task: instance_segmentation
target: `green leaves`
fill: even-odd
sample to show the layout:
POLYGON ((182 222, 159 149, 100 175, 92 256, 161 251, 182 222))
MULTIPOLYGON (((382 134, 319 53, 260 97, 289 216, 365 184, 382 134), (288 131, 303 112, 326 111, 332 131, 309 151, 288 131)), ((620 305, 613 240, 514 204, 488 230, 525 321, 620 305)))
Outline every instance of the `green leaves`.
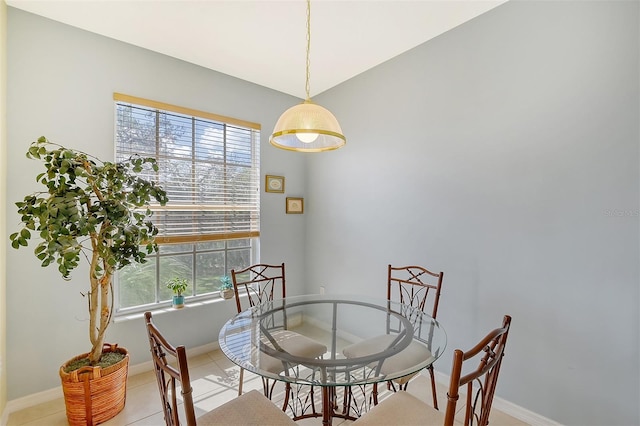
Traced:
MULTIPOLYGON (((148 204, 153 201, 164 206, 168 200, 165 191, 155 183, 141 178, 138 174, 148 169, 158 170, 155 159, 134 156, 121 163, 102 162, 83 152, 66 148, 40 137, 37 141, 32 143, 27 152, 27 158, 42 160, 45 170, 35 178, 45 189, 41 192, 25 196, 24 200, 15 204, 24 226, 21 230, 10 235, 11 245, 16 249, 28 245, 33 230, 43 239, 37 246, 34 253, 44 267, 56 263, 63 277, 68 278, 71 271, 77 267, 82 257, 91 258, 93 250, 97 252, 103 266, 118 269, 132 262, 144 262, 146 254, 157 250, 157 246, 151 240, 151 236, 157 234, 157 229, 147 219, 152 215, 148 204)), ((105 272, 100 264, 94 264, 91 276, 100 278, 105 272)))
POLYGON ((31 234, 26 226, 19 233, 17 232, 10 235, 11 244, 13 248, 17 249, 21 246, 28 246, 28 242, 27 241, 31 238, 31 234))

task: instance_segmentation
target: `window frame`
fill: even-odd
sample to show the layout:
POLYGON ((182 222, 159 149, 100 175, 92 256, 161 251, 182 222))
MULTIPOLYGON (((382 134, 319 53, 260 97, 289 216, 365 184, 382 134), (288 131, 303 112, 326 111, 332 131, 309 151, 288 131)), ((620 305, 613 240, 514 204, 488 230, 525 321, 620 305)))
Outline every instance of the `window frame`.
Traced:
MULTIPOLYGON (((238 250, 229 243, 235 240, 247 240, 249 247, 244 246, 240 250, 249 250, 250 264, 259 262, 260 224, 260 137, 261 125, 256 123, 146 99, 118 93, 114 93, 114 158, 125 155, 120 152, 118 135, 119 127, 118 113, 119 105, 126 105, 153 110, 160 114, 165 113, 183 115, 194 121, 203 120, 222 127, 225 140, 227 136, 227 125, 237 129, 249 131, 250 145, 250 164, 249 193, 255 188, 255 195, 249 194, 249 203, 240 203, 232 209, 241 213, 248 212, 249 217, 241 222, 248 221, 248 231, 220 232, 219 230, 205 234, 173 235, 158 235, 156 239, 161 251, 148 256, 148 261, 155 263, 154 267, 155 301, 139 305, 123 307, 119 304, 121 292, 118 272, 114 284, 114 316, 117 317, 150 309, 163 308, 171 306, 171 300, 162 300, 161 259, 168 256, 191 256, 191 274, 188 278, 191 284, 185 296, 190 303, 221 299, 217 290, 201 294, 195 294, 198 276, 197 260, 198 254, 224 252, 224 274, 230 275, 229 260, 228 254, 238 250), (162 246, 192 245, 190 250, 172 254, 162 254, 162 246), (213 248, 198 250, 198 243, 223 242, 225 247, 219 249, 213 248)), ((193 200, 189 205, 194 212, 204 212, 208 211, 221 212, 225 209, 210 209, 211 204, 198 204, 193 200)), ((225 171, 228 166, 233 166, 233 160, 228 160, 226 143, 223 143, 223 167, 225 171)), ((198 160, 196 151, 192 150, 190 156, 184 157, 194 163, 204 164, 212 160, 198 160)), ((166 212, 172 210, 171 197, 167 206, 153 206, 152 211, 166 212)), ((163 158, 157 147, 154 155, 140 154, 158 159, 163 158)), ((160 143, 159 134, 155 134, 156 144, 160 143)), ((196 136, 192 133, 191 137, 194 141, 196 136)), ((236 160, 235 168, 240 167, 236 160)), ((197 220, 191 223, 200 225, 197 220)))

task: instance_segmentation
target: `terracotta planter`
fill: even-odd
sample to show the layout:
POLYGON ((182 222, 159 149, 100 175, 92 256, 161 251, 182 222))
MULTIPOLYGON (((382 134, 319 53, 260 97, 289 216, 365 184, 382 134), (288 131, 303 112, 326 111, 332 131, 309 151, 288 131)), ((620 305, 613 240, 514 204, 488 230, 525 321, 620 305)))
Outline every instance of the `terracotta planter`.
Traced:
POLYGON ((127 377, 128 373, 129 355, 126 349, 106 344, 103 352, 119 352, 125 355, 124 360, 106 368, 86 366, 66 374, 64 370, 67 365, 75 360, 87 357, 88 353, 80 355, 70 360, 61 366, 59 373, 61 378, 68 421, 71 426, 82 425, 96 425, 107 421, 119 413, 125 407, 127 377))

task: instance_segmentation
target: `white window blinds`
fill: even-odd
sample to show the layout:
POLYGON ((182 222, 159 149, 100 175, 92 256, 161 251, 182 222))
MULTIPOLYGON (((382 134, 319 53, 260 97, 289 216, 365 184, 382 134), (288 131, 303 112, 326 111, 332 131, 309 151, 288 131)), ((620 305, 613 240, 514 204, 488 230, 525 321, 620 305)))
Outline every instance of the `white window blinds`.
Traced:
POLYGON ((194 242, 255 237, 259 236, 259 174, 260 125, 239 120, 116 93, 116 158, 120 160, 135 155, 156 158, 160 171, 144 170, 143 175, 148 179, 158 181, 167 193, 169 200, 166 206, 152 205, 154 223, 161 231, 156 240, 158 244, 194 242))

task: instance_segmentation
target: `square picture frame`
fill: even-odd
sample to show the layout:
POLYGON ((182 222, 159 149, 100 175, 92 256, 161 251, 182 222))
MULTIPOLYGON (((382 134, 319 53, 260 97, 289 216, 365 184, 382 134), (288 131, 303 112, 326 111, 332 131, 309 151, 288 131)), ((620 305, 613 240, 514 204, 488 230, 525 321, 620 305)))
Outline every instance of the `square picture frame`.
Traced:
POLYGON ((286 197, 286 214, 303 214, 304 210, 304 199, 299 197, 286 197))
POLYGON ((285 180, 284 176, 266 175, 265 178, 265 191, 273 193, 284 193, 285 187, 285 180))

